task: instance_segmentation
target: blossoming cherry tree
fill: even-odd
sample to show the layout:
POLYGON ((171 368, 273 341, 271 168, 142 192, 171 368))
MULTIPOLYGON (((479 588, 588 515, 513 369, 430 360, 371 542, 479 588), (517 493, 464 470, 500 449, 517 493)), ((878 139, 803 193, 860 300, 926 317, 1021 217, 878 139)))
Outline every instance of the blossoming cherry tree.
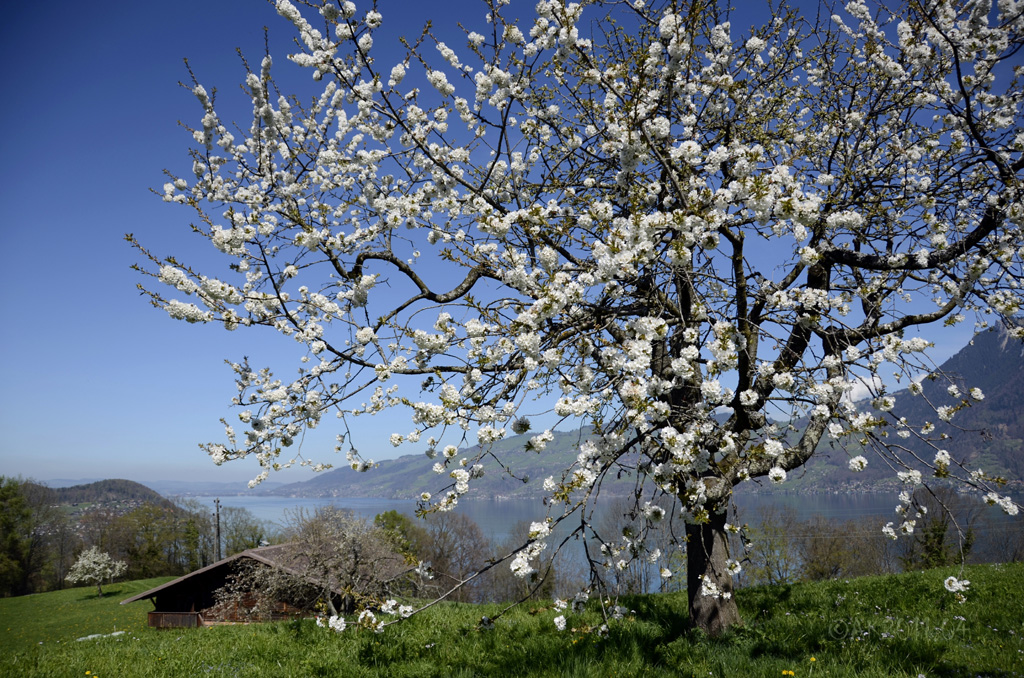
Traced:
MULTIPOLYGON (((829 439, 856 447, 851 467, 864 469, 872 442, 909 487, 937 475, 969 483, 1012 514, 1017 508, 990 478, 937 451, 933 461, 892 442, 896 436, 929 439, 932 423, 900 420, 889 384, 927 371, 931 331, 979 317, 1020 337, 1024 146, 1020 85, 1012 57, 1023 47, 1024 9, 1019 1, 850 2, 841 10, 773 3, 737 22, 724 1, 568 2, 539 1, 529 14, 511 2, 488 2, 449 45, 427 27, 418 39, 399 42, 388 29, 387 6, 278 1, 276 10, 295 28, 297 46, 282 68, 268 53, 243 82, 252 109, 224 114, 209 90, 193 83, 202 118, 192 131, 192 169, 164 185, 164 199, 190 207, 199 217, 193 229, 222 255, 195 265, 139 247, 151 301, 178 320, 281 333, 301 361, 298 377, 283 380, 246 360, 234 364, 241 431, 227 424, 225 442, 205 445, 215 464, 250 460, 260 467, 256 482, 295 462, 328 468, 324 457, 294 452, 303 432, 338 418, 338 449, 358 471, 375 464, 358 452, 355 417, 404 408, 409 422, 390 441, 436 457, 440 491, 421 497, 424 510, 450 510, 483 474, 508 472, 494 442, 532 430, 525 449, 543 455, 555 425, 591 427, 573 463, 542 482, 549 516, 505 562, 528 578, 560 525, 593 542, 590 593, 602 591, 603 568, 646 557, 671 576, 665 554, 648 548, 646 528, 662 520, 682 525, 691 623, 715 635, 739 620, 731 589, 741 556, 730 551, 728 508, 733 488, 749 480, 782 483, 829 439), (589 511, 607 477, 632 477, 635 508, 645 527, 613 538, 594 531, 589 511), (849 397, 856 384, 871 390, 866 401, 849 397)), ((964 384, 959 404, 934 413, 937 422, 984 396, 964 384)), ((894 536, 912 526, 914 508, 907 492, 894 536)))

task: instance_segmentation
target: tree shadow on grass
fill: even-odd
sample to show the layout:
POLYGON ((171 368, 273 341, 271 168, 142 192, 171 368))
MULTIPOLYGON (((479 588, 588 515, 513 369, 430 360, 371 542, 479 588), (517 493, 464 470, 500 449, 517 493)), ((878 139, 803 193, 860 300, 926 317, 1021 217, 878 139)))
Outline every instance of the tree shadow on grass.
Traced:
POLYGON ((85 593, 76 599, 79 602, 100 600, 119 599, 124 592, 124 588, 120 587, 116 588, 104 588, 102 596, 98 594, 95 590, 91 590, 89 593, 85 593))
POLYGON ((685 602, 657 600, 652 597, 622 597, 617 602, 627 610, 622 619, 610 623, 607 629, 600 629, 604 623, 593 600, 584 614, 545 608, 511 620, 500 621, 501 629, 487 630, 460 621, 451 626, 437 624, 429 631, 421 627, 409 633, 397 627, 386 629, 382 635, 362 635, 355 653, 360 667, 372 670, 386 668, 392 676, 449 675, 493 675, 566 676, 611 674, 612 667, 621 672, 637 669, 642 672, 650 669, 659 647, 669 640, 685 633, 687 616, 685 602), (566 628, 562 631, 555 629, 554 618, 559 615, 566 617, 566 628), (424 672, 424 666, 432 666, 431 670, 424 672))

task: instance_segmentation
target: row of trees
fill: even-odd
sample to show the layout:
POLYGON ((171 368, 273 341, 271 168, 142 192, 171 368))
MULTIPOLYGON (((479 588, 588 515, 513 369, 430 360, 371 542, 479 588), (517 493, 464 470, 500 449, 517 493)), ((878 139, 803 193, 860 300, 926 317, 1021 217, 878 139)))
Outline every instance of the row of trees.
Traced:
MULTIPOLYGON (((351 612, 361 604, 391 596, 440 597, 463 602, 518 601, 533 596, 565 595, 586 584, 587 559, 602 557, 585 551, 553 561, 549 554, 532 577, 519 578, 506 568, 490 568, 482 577, 473 574, 517 549, 539 526, 526 521, 514 525, 505 538, 494 542, 465 513, 433 513, 421 521, 395 511, 380 514, 370 523, 329 505, 313 511, 297 510, 287 513, 284 527, 270 526, 240 507, 220 510, 224 556, 263 544, 290 542, 298 544, 306 574, 323 582, 342 583, 350 593, 337 612, 351 612)), ((1024 534, 1017 525, 992 525, 979 502, 945 489, 915 492, 913 501, 919 512, 913 533, 896 542, 858 522, 830 520, 820 516, 801 521, 792 509, 771 508, 733 535, 731 549, 739 555, 736 585, 791 583, 795 581, 855 577, 968 562, 1000 562, 1024 559, 1024 534)), ((193 499, 181 500, 174 508, 146 505, 119 515, 100 510, 87 513, 76 521, 44 500, 52 498, 35 485, 5 478, 0 479, 3 596, 58 588, 76 582, 74 561, 90 551, 125 566, 116 573, 132 578, 183 574, 213 562, 216 552, 214 519, 208 507, 193 499)), ((649 548, 665 552, 662 561, 623 558, 606 570, 603 589, 618 594, 684 589, 685 561, 685 552, 679 550, 673 521, 665 520, 648 533, 649 548)), ((239 578, 234 589, 223 592, 226 601, 255 589, 267 592, 267 601, 288 597, 313 606, 325 593, 297 579, 255 569, 239 578)), ((614 500, 594 526, 602 537, 637 534, 645 518, 642 509, 627 499, 614 500)))
POLYGON ((65 513, 54 506, 47 488, 18 479, 0 476, 0 596, 21 595, 61 587, 79 547, 80 541, 72 524, 65 513))
POLYGON ((801 521, 793 509, 773 507, 763 510, 743 535, 746 544, 735 544, 736 551, 745 553, 740 583, 745 584, 783 584, 803 580, 819 580, 868 576, 967 563, 1024 561, 1024 527, 1017 523, 995 520, 980 501, 947 488, 938 488, 934 491, 920 490, 912 496, 919 513, 912 532, 902 539, 893 540, 858 519, 836 520, 818 516, 801 521))
MULTIPOLYGON (((118 575, 133 579, 183 574, 213 563, 217 556, 217 527, 211 509, 196 499, 180 498, 172 505, 147 503, 125 512, 101 507, 73 516, 55 503, 56 495, 43 485, 0 476, 0 596, 20 595, 63 588, 71 582, 72 567, 84 552, 97 551, 126 566, 118 575)), ((493 543, 470 517, 458 513, 440 514, 419 522, 392 510, 381 515, 371 524, 329 506, 312 512, 297 510, 287 513, 284 527, 259 520, 247 509, 236 507, 220 508, 221 553, 224 557, 264 544, 294 541, 305 544, 308 551, 321 553, 318 567, 339 572, 361 552, 366 559, 388 553, 394 567, 375 567, 367 581, 385 582, 391 569, 405 570, 420 562, 429 563, 430 577, 423 576, 418 594, 438 594, 456 587, 485 562, 512 548, 512 542, 527 535, 529 523, 517 524, 503 543, 493 543)), ((494 571, 487 579, 480 578, 454 592, 449 598, 465 602, 518 599, 534 588, 506 572, 494 571)), ((540 593, 550 593, 558 577, 550 575, 540 593)), ((559 572, 572 571, 566 565, 559 572)))
POLYGON ((461 602, 521 601, 533 596, 552 596, 555 590, 578 586, 582 578, 582 568, 573 582, 568 579, 574 569, 563 565, 556 569, 549 559, 542 575, 525 582, 502 568, 485 569, 526 536, 531 528, 528 522, 515 525, 511 534, 499 543, 487 538, 473 519, 462 513, 435 514, 420 522, 394 510, 379 514, 371 523, 335 506, 324 506, 312 511, 298 510, 289 513, 281 538, 291 546, 283 567, 270 568, 257 563, 243 564, 218 595, 219 604, 233 610, 243 609, 253 618, 272 618, 280 600, 306 610, 321 609, 333 615, 351 614, 361 609, 378 607, 387 597, 440 598, 461 602))
MULTIPOLYGON (((144 503, 128 511, 98 506, 75 516, 57 503, 58 496, 50 488, 16 478, 0 477, 0 596, 20 595, 63 588, 73 564, 82 551, 93 548, 127 564, 126 576, 133 579, 182 574, 214 562, 217 552, 215 518, 207 506, 194 499, 183 499, 174 504, 144 503)), ((228 555, 276 539, 277 528, 257 519, 248 509, 229 507, 221 510, 221 553, 228 555)))
MULTIPOLYGON (((365 608, 378 608, 387 598, 444 599, 463 602, 517 602, 536 596, 567 596, 587 584, 587 559, 608 557, 579 549, 554 561, 548 556, 533 577, 519 578, 506 568, 487 567, 515 549, 539 529, 537 523, 520 522, 500 541, 489 540, 470 517, 462 513, 433 513, 420 521, 393 510, 378 515, 371 523, 330 505, 311 511, 291 511, 282 537, 295 546, 292 556, 301 568, 274 569, 255 565, 240 572, 220 594, 221 601, 234 607, 245 604, 253 617, 271 618, 274 604, 283 599, 306 610, 320 609, 331 615, 351 615, 365 608)), ((1024 560, 1024 533, 1017 524, 992 523, 981 502, 943 487, 933 492, 919 490, 911 499, 917 510, 914 531, 897 542, 855 520, 836 520, 818 516, 803 520, 790 508, 767 508, 755 520, 734 528, 731 549, 739 555, 734 576, 737 586, 789 584, 800 580, 822 580, 866 576, 974 562, 1003 562, 1024 560)), ((614 595, 686 590, 685 574, 685 552, 679 551, 672 521, 663 520, 647 534, 651 549, 666 551, 662 560, 674 568, 663 568, 652 559, 618 559, 607 568, 601 587, 614 595)), ((602 536, 637 534, 644 515, 629 498, 615 498, 593 524, 602 536)))

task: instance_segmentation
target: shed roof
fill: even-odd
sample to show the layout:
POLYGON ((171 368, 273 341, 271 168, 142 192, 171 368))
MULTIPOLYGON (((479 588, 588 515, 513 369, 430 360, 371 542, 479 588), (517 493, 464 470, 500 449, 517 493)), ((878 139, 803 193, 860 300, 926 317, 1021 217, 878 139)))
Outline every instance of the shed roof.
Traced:
POLYGON ((126 604, 153 597, 164 591, 178 586, 198 576, 226 566, 234 562, 244 559, 250 559, 281 570, 297 576, 304 576, 304 569, 302 565, 303 558, 298 551, 298 545, 293 542, 245 550, 229 557, 156 587, 124 600, 120 604, 126 604))

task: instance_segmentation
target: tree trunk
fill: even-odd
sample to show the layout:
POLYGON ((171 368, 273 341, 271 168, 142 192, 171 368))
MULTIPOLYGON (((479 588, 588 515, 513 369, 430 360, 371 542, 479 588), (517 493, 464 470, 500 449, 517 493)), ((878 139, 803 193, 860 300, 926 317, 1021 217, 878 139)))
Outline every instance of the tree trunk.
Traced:
POLYGON ((726 561, 729 555, 727 534, 725 528, 727 513, 718 514, 712 514, 708 522, 696 525, 690 523, 686 525, 687 547, 687 584, 690 624, 713 636, 717 636, 741 620, 733 594, 732 576, 726 571, 726 561), (718 595, 702 595, 702 587, 706 581, 718 588, 718 595))

